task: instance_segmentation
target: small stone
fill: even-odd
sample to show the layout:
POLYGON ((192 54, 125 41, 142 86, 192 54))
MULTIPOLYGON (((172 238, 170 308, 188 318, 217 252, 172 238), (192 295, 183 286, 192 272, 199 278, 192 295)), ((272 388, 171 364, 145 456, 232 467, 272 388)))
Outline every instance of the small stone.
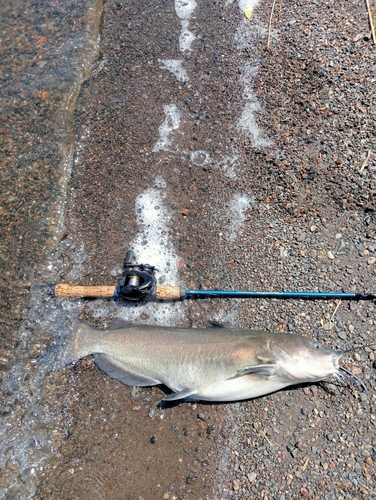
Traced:
POLYGON ((258 475, 254 472, 250 472, 252 473, 248 473, 247 476, 248 479, 251 483, 255 481, 257 476, 258 475))
POLYGON ((309 491, 305 488, 301 488, 300 490, 300 494, 302 498, 304 498, 308 499, 310 496, 309 491))
POLYGON ((312 225, 310 228, 311 233, 312 232, 315 232, 317 230, 317 226, 316 225, 312 225))
POLYGON ((205 419, 207 419, 205 414, 203 413, 199 413, 197 416, 200 420, 205 421, 207 420, 205 419))
POLYGON ((164 493, 163 498, 164 500, 168 500, 170 497, 169 493, 164 493))
POLYGON ((369 257, 367 260, 368 265, 372 265, 376 262, 376 258, 374 257, 369 257))
POLYGON ((368 450, 364 449, 361 452, 362 457, 370 457, 370 452, 368 450))
POLYGON ((340 339, 342 340, 346 340, 347 337, 346 332, 342 331, 339 331, 337 334, 340 339))
POLYGON ((150 439, 150 443, 153 444, 155 444, 157 440, 155 436, 152 436, 150 439))
POLYGON ((356 473, 361 474, 362 470, 361 466, 357 461, 354 466, 354 469, 356 473))
POLYGON ((332 260, 335 258, 332 252, 329 250, 327 254, 328 258, 332 260))
POLYGON ((240 489, 240 485, 239 480, 238 482, 235 478, 233 481, 233 488, 236 492, 237 491, 240 489))

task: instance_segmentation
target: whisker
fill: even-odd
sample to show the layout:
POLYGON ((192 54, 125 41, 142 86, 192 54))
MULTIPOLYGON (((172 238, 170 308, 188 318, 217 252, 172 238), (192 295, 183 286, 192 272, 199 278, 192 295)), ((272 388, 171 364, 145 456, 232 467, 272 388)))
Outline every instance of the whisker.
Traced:
POLYGON ((366 387, 363 381, 349 370, 342 366, 340 366, 338 371, 336 375, 340 378, 342 377, 342 380, 352 381, 354 386, 359 390, 363 392, 368 392, 366 387))
POLYGON ((348 386, 348 380, 342 373, 338 372, 334 373, 336 374, 333 374, 335 379, 339 382, 341 386, 348 386))
POLYGON ((354 347, 343 351, 342 350, 343 354, 360 350, 364 349, 368 347, 372 347, 376 345, 376 343, 370 343, 372 344, 368 344, 363 346, 354 347))

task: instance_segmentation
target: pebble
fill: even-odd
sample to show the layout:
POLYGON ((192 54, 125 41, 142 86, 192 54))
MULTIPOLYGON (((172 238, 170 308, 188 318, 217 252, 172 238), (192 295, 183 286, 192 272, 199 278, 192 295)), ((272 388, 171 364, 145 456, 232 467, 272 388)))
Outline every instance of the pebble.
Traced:
POLYGON ((250 472, 252 473, 248 473, 247 476, 248 479, 251 483, 255 481, 257 477, 257 476, 256 472, 250 472))

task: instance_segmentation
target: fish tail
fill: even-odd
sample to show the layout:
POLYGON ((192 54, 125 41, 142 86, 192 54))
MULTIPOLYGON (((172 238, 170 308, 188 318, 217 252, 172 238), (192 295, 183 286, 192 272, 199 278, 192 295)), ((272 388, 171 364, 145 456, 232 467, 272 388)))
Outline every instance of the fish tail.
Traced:
POLYGON ((93 333, 97 330, 84 321, 76 318, 66 327, 62 333, 60 327, 58 332, 53 332, 54 336, 54 341, 46 353, 39 358, 40 366, 42 366, 48 371, 58 370, 69 364, 77 362, 81 358, 93 352, 90 348, 91 343, 90 339, 94 337, 93 333))

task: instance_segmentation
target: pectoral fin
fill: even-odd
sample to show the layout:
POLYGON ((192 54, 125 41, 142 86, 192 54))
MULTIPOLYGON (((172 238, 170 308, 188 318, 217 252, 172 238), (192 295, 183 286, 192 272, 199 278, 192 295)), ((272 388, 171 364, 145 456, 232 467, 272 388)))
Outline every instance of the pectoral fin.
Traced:
POLYGON ((256 355, 256 358, 262 363, 268 364, 272 364, 276 363, 276 359, 272 354, 268 354, 266 353, 264 354, 260 354, 256 355))
POLYGON ((174 401, 180 399, 182 399, 193 396, 196 394, 196 390, 194 389, 186 389, 181 391, 172 393, 166 396, 163 400, 164 401, 174 401))
POLYGON ((276 371, 276 365, 274 364, 262 364, 258 365, 255 365, 247 367, 244 368, 237 371, 237 376, 241 376, 249 374, 262 377, 268 377, 274 375, 276 371))
POLYGON ((110 358, 103 354, 95 354, 95 363, 97 364, 98 368, 105 372, 109 376, 118 380, 124 384, 130 386, 140 386, 138 387, 156 385, 161 382, 147 377, 143 375, 138 374, 119 366, 110 358))

